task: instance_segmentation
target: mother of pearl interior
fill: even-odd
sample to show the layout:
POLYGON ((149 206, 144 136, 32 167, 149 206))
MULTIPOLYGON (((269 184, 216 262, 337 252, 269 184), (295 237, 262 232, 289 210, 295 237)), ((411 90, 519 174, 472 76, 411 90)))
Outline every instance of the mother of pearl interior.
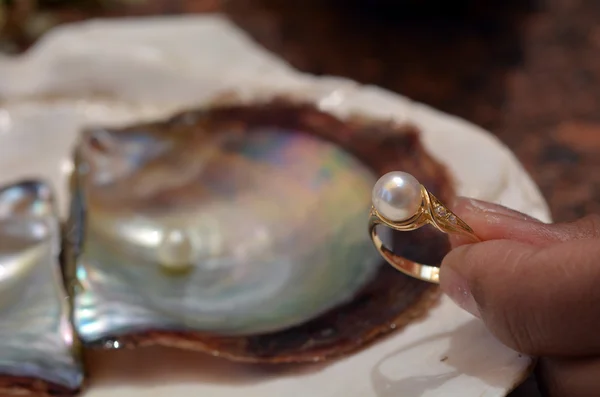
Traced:
POLYGON ((174 167, 169 140, 158 135, 100 130, 105 152, 98 154, 83 140, 79 146, 80 159, 76 166, 79 183, 73 204, 74 214, 81 210, 82 251, 76 262, 76 278, 80 285, 75 301, 74 323, 83 340, 89 342, 127 332, 149 329, 191 329, 229 334, 248 334, 272 331, 302 323, 349 299, 373 277, 381 261, 366 232, 366 216, 370 207, 370 192, 375 180, 374 175, 352 156, 334 145, 299 132, 264 129, 243 134, 223 132, 207 135, 191 161, 181 161, 174 167), (169 186, 169 195, 162 192, 160 186, 169 186), (111 147, 122 148, 111 153, 111 147))
POLYGON ((80 387, 84 375, 73 350, 73 332, 68 320, 67 301, 59 271, 60 231, 58 219, 55 213, 49 188, 41 183, 31 181, 0 188, 0 374, 41 379, 75 390, 80 387))

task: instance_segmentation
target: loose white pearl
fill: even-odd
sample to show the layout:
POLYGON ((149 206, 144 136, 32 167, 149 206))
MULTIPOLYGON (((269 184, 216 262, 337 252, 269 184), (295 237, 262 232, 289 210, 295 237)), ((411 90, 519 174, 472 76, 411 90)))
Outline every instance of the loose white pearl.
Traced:
POLYGON ((376 183, 372 192, 372 202, 376 210, 385 218, 391 221, 400 221, 408 219, 415 214, 422 204, 421 190, 421 186, 417 179, 405 172, 395 171, 383 175, 376 183))

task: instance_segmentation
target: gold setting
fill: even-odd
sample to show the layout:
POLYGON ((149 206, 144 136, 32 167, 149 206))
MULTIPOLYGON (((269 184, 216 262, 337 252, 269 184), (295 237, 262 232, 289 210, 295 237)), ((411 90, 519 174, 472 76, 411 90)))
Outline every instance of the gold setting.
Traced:
POLYGON ((403 273, 421 280, 439 284, 439 267, 417 263, 394 253, 384 246, 378 235, 376 226, 383 225, 397 231, 412 231, 429 224, 444 233, 464 236, 474 242, 480 241, 471 228, 462 220, 445 206, 421 184, 421 192, 422 202, 420 207, 412 217, 402 221, 392 221, 385 218, 372 206, 369 219, 369 232, 374 245, 385 260, 391 265, 403 273))

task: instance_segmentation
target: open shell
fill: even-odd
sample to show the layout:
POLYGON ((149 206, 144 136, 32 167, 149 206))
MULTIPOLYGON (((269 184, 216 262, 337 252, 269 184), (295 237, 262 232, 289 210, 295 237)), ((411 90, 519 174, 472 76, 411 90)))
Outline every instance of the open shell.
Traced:
MULTIPOLYGON (((373 278, 346 303, 340 304, 317 317, 301 324, 272 332, 241 335, 225 335, 179 324, 120 332, 95 339, 83 336, 85 345, 104 348, 131 347, 157 344, 197 350, 239 361, 279 363, 288 362, 315 362, 351 353, 384 335, 400 328, 425 313, 436 301, 439 292, 435 286, 406 277, 388 266, 380 266, 373 278)), ((307 104, 298 104, 279 99, 255 105, 220 105, 210 108, 186 112, 175 116, 166 121, 124 128, 121 132, 146 131, 155 134, 182 134, 186 131, 201 131, 210 135, 227 130, 245 134, 260 128, 277 128, 317 137, 343 148, 377 175, 400 169, 415 175, 429 190, 446 202, 452 197, 453 191, 449 177, 445 169, 426 153, 419 141, 418 132, 414 127, 372 122, 358 119, 344 122, 307 104)), ((85 309, 76 302, 84 300, 85 287, 76 278, 78 266, 78 254, 86 244, 85 221, 87 208, 83 178, 77 176, 78 167, 82 164, 78 158, 74 181, 74 197, 71 224, 72 235, 69 243, 67 276, 74 281, 75 307, 75 325, 80 334, 85 334, 82 321, 77 320, 77 311, 85 309)), ((426 230, 416 233, 393 233, 393 247, 425 262, 438 262, 448 250, 447 240, 426 230)), ((106 322, 101 314, 89 321, 106 322)), ((364 212, 364 229, 366 234, 367 211, 364 212)))
POLYGON ((60 273, 59 259, 60 249, 60 228, 50 188, 42 182, 31 180, 0 187, 0 386, 0 395, 4 393, 19 395, 32 391, 43 395, 68 395, 79 391, 83 380, 83 371, 80 365, 72 328, 68 320, 68 302, 60 273))

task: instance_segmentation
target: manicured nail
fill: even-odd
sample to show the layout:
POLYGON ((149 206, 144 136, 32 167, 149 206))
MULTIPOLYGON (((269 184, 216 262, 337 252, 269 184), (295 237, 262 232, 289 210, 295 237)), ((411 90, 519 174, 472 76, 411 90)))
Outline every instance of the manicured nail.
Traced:
POLYGON ((442 289, 457 305, 466 311, 477 317, 480 317, 480 313, 477 304, 474 299, 467 282, 461 275, 451 268, 442 266, 441 276, 440 280, 442 289))

